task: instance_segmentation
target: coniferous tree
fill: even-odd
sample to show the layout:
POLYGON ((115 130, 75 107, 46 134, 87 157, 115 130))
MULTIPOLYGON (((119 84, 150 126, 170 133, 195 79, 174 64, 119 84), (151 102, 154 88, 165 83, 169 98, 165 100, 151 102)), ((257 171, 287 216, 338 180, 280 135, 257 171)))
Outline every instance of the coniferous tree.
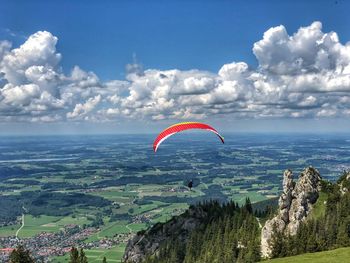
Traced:
POLYGON ((102 263, 107 263, 106 257, 103 257, 103 259, 102 263))
POLYGON ((32 263, 36 262, 34 260, 31 256, 29 250, 25 249, 22 245, 19 245, 16 249, 12 251, 9 258, 10 262, 11 263, 32 263))
POLYGON ((146 263, 169 263, 175 261, 181 263, 212 263, 255 262, 260 259, 260 231, 258 223, 254 215, 250 210, 249 199, 246 204, 240 208, 237 204, 233 202, 221 205, 215 201, 205 203, 199 206, 211 217, 206 218, 198 227, 191 231, 185 246, 181 246, 182 242, 174 236, 167 244, 163 244, 156 254, 147 258, 146 263))
POLYGON ((280 231, 276 225, 274 225, 272 231, 274 234, 271 239, 269 244, 272 249, 271 257, 273 258, 277 257, 281 257, 285 256, 286 252, 284 244, 284 234, 280 231))
POLYGON ((69 263, 80 263, 80 261, 79 252, 77 248, 73 247, 72 246, 70 253, 70 259, 69 263))
POLYGON ((250 199, 249 198, 248 196, 245 201, 245 207, 249 213, 253 213, 253 210, 250 199))
POLYGON ((337 237, 337 244, 342 247, 344 246, 348 246, 350 245, 349 232, 349 228, 350 224, 341 224, 338 230, 337 237))
POLYGON ((84 251, 82 247, 80 250, 80 252, 79 259, 80 263, 88 263, 88 260, 84 251))

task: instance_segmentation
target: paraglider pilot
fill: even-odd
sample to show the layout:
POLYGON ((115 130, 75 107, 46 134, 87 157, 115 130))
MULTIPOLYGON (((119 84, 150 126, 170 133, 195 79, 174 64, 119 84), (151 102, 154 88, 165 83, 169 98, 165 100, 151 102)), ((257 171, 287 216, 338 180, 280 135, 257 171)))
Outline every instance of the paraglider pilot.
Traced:
POLYGON ((188 184, 188 186, 190 190, 190 192, 193 186, 193 182, 191 179, 188 184))

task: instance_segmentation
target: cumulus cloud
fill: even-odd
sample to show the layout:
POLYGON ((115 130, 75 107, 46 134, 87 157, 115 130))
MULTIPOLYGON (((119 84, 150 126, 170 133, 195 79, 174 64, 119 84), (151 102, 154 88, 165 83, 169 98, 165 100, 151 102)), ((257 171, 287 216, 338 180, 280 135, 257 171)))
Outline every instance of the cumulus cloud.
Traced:
POLYGON ((97 95, 96 97, 90 98, 83 104, 76 104, 73 111, 72 112, 68 112, 67 115, 68 118, 74 118, 81 117, 85 115, 95 109, 95 108, 99 103, 101 100, 101 95, 97 95))
POLYGON ((30 36, 26 42, 18 48, 12 50, 4 55, 1 62, 1 70, 5 75, 6 79, 11 83, 17 85, 23 84, 26 82, 25 73, 26 70, 33 66, 42 66, 51 69, 55 68, 59 62, 61 58, 60 54, 56 52, 56 44, 58 39, 50 33, 45 31, 40 31, 30 36))
POLYGON ((60 66, 61 55, 56 48, 58 38, 45 31, 40 31, 32 35, 18 48, 13 48, 9 41, 0 41, 0 120, 6 121, 54 122, 59 121, 114 121, 124 118, 154 120, 177 119, 204 119, 214 115, 223 115, 241 118, 286 118, 325 118, 350 115, 350 43, 342 44, 336 32, 323 32, 321 22, 315 22, 310 25, 299 28, 294 34, 289 34, 283 24, 269 29, 263 34, 262 39, 254 44, 252 50, 258 62, 258 68, 251 68, 246 62, 235 62, 224 64, 218 72, 210 72, 193 69, 184 71, 176 69, 165 70, 145 69, 135 61, 127 66, 126 80, 115 80, 104 82, 93 72, 88 72, 75 65, 68 75, 63 73, 60 66))

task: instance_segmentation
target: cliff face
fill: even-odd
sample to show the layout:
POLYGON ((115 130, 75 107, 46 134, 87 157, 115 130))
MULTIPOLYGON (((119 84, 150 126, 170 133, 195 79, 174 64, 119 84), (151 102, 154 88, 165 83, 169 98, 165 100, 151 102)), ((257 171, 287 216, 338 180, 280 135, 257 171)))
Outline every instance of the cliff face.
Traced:
POLYGON ((157 224, 152 227, 145 232, 137 235, 132 239, 128 243, 123 258, 124 262, 137 263, 141 262, 145 259, 147 255, 152 255, 156 253, 162 243, 167 240, 171 239, 172 235, 177 237, 184 242, 185 242, 189 235, 189 233, 199 225, 202 219, 208 215, 199 207, 189 208, 188 212, 177 217, 173 218, 169 221, 163 224, 157 224))
POLYGON ((341 194, 344 194, 350 191, 350 171, 346 172, 345 172, 338 183, 339 183, 340 189, 341 194))
POLYGON ((318 198, 320 189, 320 183, 321 177, 318 171, 312 167, 308 167, 301 173, 297 182, 293 182, 293 174, 291 170, 287 170, 284 172, 283 185, 283 192, 279 199, 279 205, 278 214, 272 219, 267 221, 265 225, 262 229, 261 242, 261 251, 263 257, 270 257, 271 249, 269 245, 274 229, 274 225, 277 229, 277 231, 282 231, 295 236, 301 222, 306 219, 312 208, 312 204, 316 202, 318 198))

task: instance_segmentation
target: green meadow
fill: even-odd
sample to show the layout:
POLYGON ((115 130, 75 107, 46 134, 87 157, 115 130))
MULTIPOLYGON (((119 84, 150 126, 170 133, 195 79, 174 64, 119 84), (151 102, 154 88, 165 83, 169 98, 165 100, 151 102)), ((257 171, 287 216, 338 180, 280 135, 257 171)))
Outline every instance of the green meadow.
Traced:
MULTIPOLYGON (((109 262, 121 262, 122 257, 125 249, 125 245, 118 245, 120 246, 113 247, 109 249, 104 249, 100 248, 85 250, 84 251, 86 254, 89 263, 101 263, 103 259, 103 257, 106 257, 108 263, 109 262)), ((67 254, 64 256, 54 257, 52 263, 68 263, 69 259, 69 255, 67 254)))
POLYGON ((313 253, 308 253, 296 256, 291 257, 281 258, 265 261, 265 262, 272 263, 304 263, 308 262, 317 263, 343 263, 350 262, 350 248, 341 248, 333 250, 313 253))

